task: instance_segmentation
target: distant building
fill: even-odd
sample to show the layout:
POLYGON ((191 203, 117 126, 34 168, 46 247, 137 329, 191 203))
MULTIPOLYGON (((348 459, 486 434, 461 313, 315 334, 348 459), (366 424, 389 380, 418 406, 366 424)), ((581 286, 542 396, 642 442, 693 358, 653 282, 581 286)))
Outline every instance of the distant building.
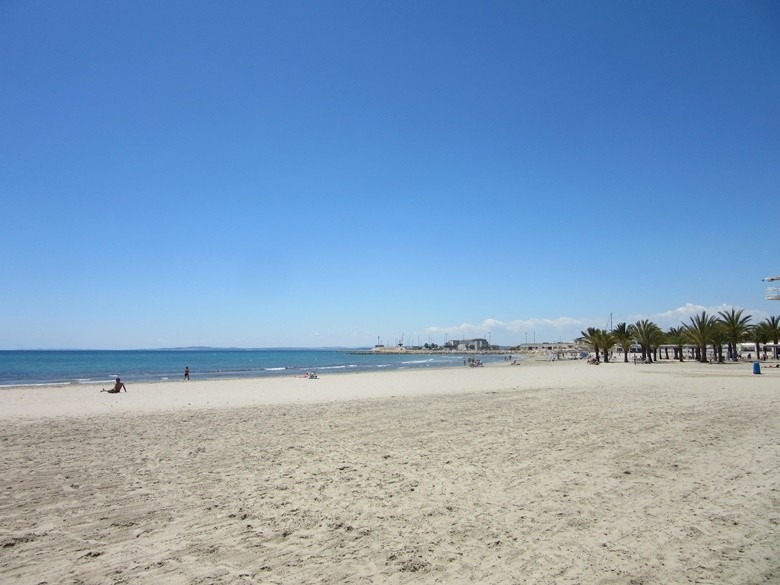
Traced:
POLYGON ((486 339, 480 338, 475 339, 463 340, 449 340, 443 346, 448 349, 462 351, 485 351, 490 349, 490 344, 486 339))

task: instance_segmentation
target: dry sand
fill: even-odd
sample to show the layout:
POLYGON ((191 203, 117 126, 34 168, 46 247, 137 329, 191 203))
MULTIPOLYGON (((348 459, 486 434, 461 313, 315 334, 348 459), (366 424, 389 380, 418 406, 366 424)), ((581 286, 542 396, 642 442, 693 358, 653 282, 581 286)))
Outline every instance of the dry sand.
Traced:
POLYGON ((343 375, 311 380, 297 378, 130 385, 128 394, 108 395, 93 387, 0 390, 0 583, 192 583, 583 583, 617 584, 724 583, 780 583, 779 481, 780 369, 753 376, 750 364, 713 366, 690 363, 585 365, 582 361, 479 368, 343 375))

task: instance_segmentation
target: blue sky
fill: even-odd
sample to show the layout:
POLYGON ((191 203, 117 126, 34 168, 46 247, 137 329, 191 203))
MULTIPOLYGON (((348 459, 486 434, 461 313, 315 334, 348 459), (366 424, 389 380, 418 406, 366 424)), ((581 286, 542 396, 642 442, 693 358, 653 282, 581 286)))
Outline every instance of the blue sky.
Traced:
POLYGON ((667 328, 704 309, 744 308, 758 320, 780 313, 780 303, 765 300, 763 277, 780 273, 777 237, 780 152, 780 9, 775 2, 86 2, 6 1, 0 4, 0 190, 3 212, 0 216, 0 348, 137 348, 183 346, 361 346, 405 340, 443 342, 445 338, 488 337, 495 343, 571 339, 588 327, 648 317, 667 328))

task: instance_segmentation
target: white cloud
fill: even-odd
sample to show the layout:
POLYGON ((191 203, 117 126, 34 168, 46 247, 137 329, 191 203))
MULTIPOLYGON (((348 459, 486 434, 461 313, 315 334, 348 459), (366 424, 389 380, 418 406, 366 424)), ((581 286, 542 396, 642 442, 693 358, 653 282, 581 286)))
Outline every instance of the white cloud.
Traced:
MULTIPOLYGON (((718 317, 720 312, 726 312, 732 309, 739 310, 743 308, 724 303, 719 305, 709 306, 699 305, 691 303, 686 303, 685 305, 663 312, 647 315, 637 315, 635 320, 646 319, 656 323, 663 329, 670 327, 677 327, 681 325, 690 323, 690 318, 703 312, 713 316, 718 317)), ((759 323, 770 315, 764 311, 756 309, 743 309, 743 316, 752 316, 752 323, 759 323)))
POLYGON ((489 333, 493 335, 505 335, 518 336, 526 333, 539 332, 539 340, 546 335, 556 338, 565 332, 585 326, 586 321, 569 317, 520 319, 507 322, 487 317, 481 324, 462 323, 458 325, 444 327, 440 326, 431 326, 424 329, 425 335, 446 335, 450 338, 473 337, 480 337, 485 336, 489 333))
MULTIPOLYGON (((550 341, 559 339, 572 340, 580 336, 580 332, 588 327, 606 328, 608 324, 603 322, 603 318, 576 318, 563 316, 551 318, 533 318, 504 321, 488 317, 480 323, 464 323, 448 326, 428 326, 420 334, 433 337, 445 336, 450 339, 485 337, 491 335, 494 343, 512 345, 530 341, 533 333, 535 341, 550 341)), ((691 317, 705 311, 710 315, 717 317, 719 313, 740 308, 725 303, 712 306, 708 306, 692 303, 687 303, 679 307, 652 314, 635 314, 624 319, 628 324, 646 319, 655 323, 664 330, 670 327, 678 327, 685 323, 689 323, 691 317)), ((752 316, 752 323, 759 323, 770 315, 764 311, 756 309, 744 309, 744 314, 752 316)))

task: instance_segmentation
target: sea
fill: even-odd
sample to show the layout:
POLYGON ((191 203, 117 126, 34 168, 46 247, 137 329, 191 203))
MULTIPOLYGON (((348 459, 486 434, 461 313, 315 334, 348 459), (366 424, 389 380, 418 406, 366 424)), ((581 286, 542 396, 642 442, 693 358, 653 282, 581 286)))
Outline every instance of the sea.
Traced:
MULTIPOLYGON (((205 380, 300 375, 313 370, 320 375, 331 373, 463 366, 466 357, 462 354, 391 354, 344 349, 209 349, 115 350, 0 350, 0 388, 14 386, 50 386, 78 384, 106 384, 119 377, 125 382, 152 382, 183 379, 185 366, 190 369, 190 380, 205 380)), ((507 356, 497 354, 473 355, 484 363, 503 361, 507 356)))

